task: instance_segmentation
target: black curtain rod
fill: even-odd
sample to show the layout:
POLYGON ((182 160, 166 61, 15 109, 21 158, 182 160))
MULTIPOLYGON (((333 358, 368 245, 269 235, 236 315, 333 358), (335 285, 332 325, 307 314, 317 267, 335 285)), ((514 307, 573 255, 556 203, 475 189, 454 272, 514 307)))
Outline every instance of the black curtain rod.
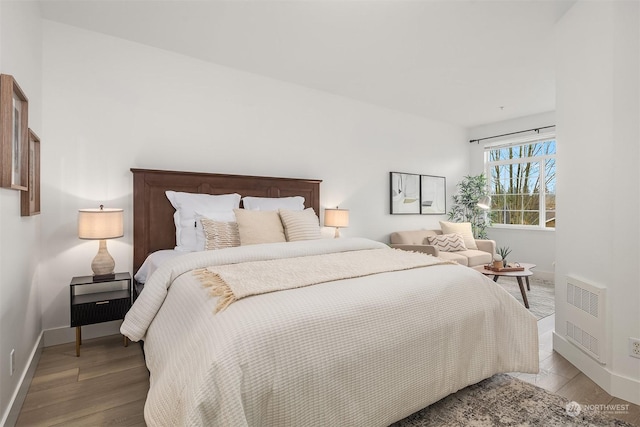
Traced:
POLYGON ((527 130, 520 131, 509 133, 493 136, 477 139, 473 139, 468 142, 471 143, 476 142, 478 143, 484 140, 496 138, 506 136, 533 131, 537 132, 538 134, 541 129, 553 128, 556 125, 549 125, 551 126, 540 127, 527 130))

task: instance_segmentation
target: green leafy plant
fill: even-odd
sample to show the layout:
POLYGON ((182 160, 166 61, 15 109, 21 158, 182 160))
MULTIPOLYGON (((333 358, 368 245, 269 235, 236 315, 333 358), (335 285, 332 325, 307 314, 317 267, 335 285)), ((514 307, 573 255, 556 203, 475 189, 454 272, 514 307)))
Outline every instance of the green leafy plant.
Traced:
POLYGON ((501 247, 497 248, 496 252, 501 256, 502 260, 505 264, 506 266, 506 259, 507 257, 512 251, 509 247, 505 246, 503 247, 501 247))
POLYGON ((450 210, 448 214, 449 220, 455 222, 470 222, 473 234, 476 239, 488 239, 486 229, 490 224, 490 219, 486 212, 477 205, 479 199, 484 196, 488 195, 487 188, 487 180, 484 174, 475 176, 465 176, 463 180, 457 184, 458 193, 452 197, 454 205, 450 210))

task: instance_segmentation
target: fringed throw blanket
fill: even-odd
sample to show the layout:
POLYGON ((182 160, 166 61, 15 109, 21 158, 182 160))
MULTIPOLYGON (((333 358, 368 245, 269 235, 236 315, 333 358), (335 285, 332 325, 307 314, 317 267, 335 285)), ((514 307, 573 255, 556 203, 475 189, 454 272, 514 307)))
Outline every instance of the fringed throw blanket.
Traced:
POLYGON ((423 254, 394 249, 378 249, 351 251, 285 259, 279 259, 215 266, 194 270, 194 273, 206 287, 211 287, 211 295, 220 297, 216 307, 216 312, 223 310, 232 303, 244 297, 277 291, 298 288, 331 281, 366 276, 386 272, 405 270, 429 266, 455 263, 423 254))

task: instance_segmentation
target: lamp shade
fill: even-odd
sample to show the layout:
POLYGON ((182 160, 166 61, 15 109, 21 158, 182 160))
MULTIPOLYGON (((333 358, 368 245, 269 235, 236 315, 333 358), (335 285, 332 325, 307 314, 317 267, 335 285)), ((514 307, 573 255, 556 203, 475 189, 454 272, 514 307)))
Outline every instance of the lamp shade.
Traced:
POLYGON ((348 227, 349 223, 349 210, 345 209, 340 209, 337 208, 333 209, 325 209, 324 218, 324 225, 328 227, 348 227))
POLYGON ((487 195, 480 197, 476 205, 482 209, 486 210, 490 209, 491 205, 491 200, 490 196, 487 195))
POLYGON ((78 238, 83 239, 97 240, 118 238, 123 236, 123 209, 105 209, 101 207, 100 209, 80 209, 78 212, 78 238))

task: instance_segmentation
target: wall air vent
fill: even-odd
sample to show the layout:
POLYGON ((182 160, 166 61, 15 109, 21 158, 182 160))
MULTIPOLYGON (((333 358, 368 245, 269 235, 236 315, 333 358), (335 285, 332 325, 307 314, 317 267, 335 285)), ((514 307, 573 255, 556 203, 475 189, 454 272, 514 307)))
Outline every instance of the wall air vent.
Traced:
POLYGON ((566 297, 567 307, 567 318, 565 335, 568 341, 572 343, 601 364, 606 364, 605 355, 605 326, 606 288, 586 283, 571 277, 567 277, 566 297))

